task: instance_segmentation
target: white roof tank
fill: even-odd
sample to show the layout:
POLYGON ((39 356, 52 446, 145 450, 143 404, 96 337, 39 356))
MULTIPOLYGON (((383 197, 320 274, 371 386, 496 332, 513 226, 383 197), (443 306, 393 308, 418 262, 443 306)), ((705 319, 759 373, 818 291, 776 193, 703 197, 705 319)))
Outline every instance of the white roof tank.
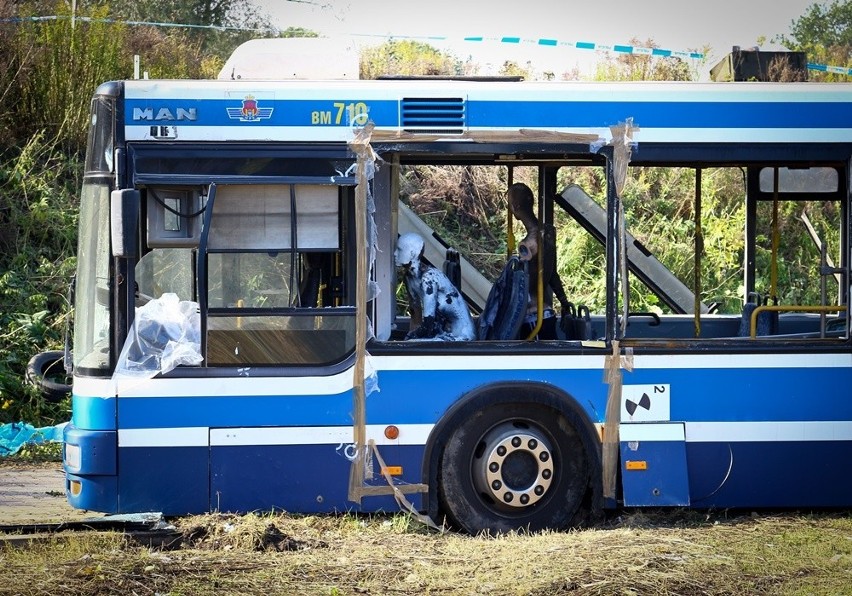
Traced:
POLYGON ((286 38, 256 39, 244 43, 234 50, 217 77, 218 80, 281 80, 292 79, 315 80, 329 79, 333 80, 350 79, 357 80, 359 76, 359 50, 352 39, 319 38, 286 38))

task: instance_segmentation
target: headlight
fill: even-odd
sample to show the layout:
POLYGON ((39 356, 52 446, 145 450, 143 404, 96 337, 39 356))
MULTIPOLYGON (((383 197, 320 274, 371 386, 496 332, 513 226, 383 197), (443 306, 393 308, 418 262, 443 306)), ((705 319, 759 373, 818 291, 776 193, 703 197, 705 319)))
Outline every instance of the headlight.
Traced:
POLYGON ((65 453, 64 458, 66 466, 74 470, 79 470, 81 467, 81 449, 79 445, 65 443, 65 453))

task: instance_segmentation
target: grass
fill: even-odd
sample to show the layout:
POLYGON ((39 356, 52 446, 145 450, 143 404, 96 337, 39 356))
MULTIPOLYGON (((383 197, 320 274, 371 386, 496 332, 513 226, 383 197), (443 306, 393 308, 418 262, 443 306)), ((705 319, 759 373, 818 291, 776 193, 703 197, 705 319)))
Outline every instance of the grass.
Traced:
POLYGON ((852 584, 852 517, 845 513, 727 515, 723 513, 674 512, 622 514, 591 530, 530 535, 514 534, 491 537, 432 532, 405 515, 379 516, 205 515, 171 520, 183 536, 181 547, 170 550, 145 548, 116 534, 60 534, 25 549, 0 549, 0 594, 193 594, 306 594, 329 595, 370 594, 523 594, 540 596, 561 594, 632 595, 658 594, 709 595, 845 595, 852 584))

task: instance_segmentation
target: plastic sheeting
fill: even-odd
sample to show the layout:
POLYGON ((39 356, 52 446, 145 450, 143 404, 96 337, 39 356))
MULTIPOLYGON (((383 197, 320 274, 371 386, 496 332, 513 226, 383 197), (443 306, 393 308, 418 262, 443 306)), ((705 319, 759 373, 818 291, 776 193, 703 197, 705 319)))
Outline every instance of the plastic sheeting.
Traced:
POLYGON ((165 293, 161 297, 150 301, 136 310, 134 322, 118 360, 114 377, 127 377, 141 379, 152 378, 158 374, 167 372, 180 365, 199 365, 202 361, 200 338, 200 317, 198 304, 191 301, 180 301, 175 293, 165 293))
POLYGON ((63 432, 67 422, 53 426, 36 428, 31 424, 23 422, 17 422, 0 425, 0 457, 13 455, 26 445, 35 445, 50 442, 61 442, 63 438, 63 432))

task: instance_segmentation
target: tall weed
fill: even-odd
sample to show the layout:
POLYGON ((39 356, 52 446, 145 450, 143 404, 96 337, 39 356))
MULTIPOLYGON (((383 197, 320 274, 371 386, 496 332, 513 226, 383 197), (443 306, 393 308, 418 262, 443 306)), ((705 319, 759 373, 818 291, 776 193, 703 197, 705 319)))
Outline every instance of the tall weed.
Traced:
POLYGON ((50 130, 68 151, 82 152, 86 139, 90 102, 93 92, 102 82, 132 78, 133 72, 133 55, 139 55, 145 72, 152 78, 195 78, 209 73, 210 67, 204 63, 198 40, 191 42, 185 33, 177 31, 167 33, 148 27, 129 27, 117 22, 100 22, 110 17, 108 6, 78 7, 77 17, 72 24, 70 8, 66 2, 58 2, 53 10, 59 19, 44 21, 26 21, 28 7, 20 8, 19 15, 25 18, 13 28, 3 27, 0 38, 8 41, 7 47, 0 49, 0 66, 6 66, 4 75, 0 75, 0 96, 5 95, 7 110, 0 115, 11 132, 10 140, 29 138, 39 130, 50 130))
MULTIPOLYGON (((62 18, 51 21, 21 21, 11 35, 10 60, 15 72, 10 92, 14 97, 8 117, 8 121, 17 138, 29 138, 39 130, 48 129, 70 149, 80 151, 84 146, 87 128, 90 98, 97 85, 107 80, 130 76, 131 68, 123 50, 125 31, 122 25, 83 21, 78 19, 73 24, 70 18, 62 18)), ((58 2, 54 13, 62 17, 70 17, 70 7, 64 2, 58 2)), ((86 15, 96 19, 107 17, 107 7, 95 7, 86 15)))

